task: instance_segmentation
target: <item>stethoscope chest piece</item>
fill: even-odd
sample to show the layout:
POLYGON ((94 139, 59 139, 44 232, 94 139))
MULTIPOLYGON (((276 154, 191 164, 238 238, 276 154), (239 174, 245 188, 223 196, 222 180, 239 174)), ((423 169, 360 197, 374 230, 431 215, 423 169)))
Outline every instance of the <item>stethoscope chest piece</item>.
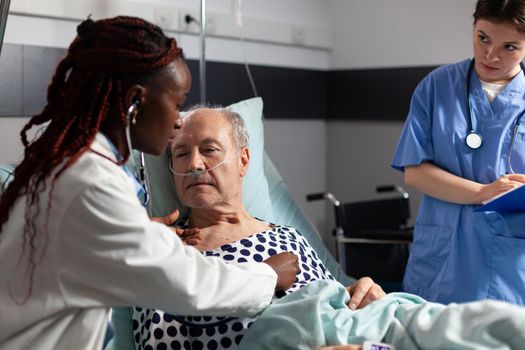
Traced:
POLYGON ((483 141, 482 136, 478 133, 474 131, 470 131, 467 136, 465 140, 468 147, 475 150, 481 147, 483 141))

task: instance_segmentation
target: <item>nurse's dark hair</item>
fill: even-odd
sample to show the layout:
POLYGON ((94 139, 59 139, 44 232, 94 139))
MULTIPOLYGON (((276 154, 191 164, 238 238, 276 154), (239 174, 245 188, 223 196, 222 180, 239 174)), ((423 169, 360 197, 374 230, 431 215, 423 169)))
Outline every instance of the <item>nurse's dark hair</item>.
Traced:
MULTIPOLYGON (((4 191, 0 200, 0 241, 3 227, 9 217, 9 211, 19 196, 26 195, 25 212, 25 224, 23 232, 23 243, 20 261, 27 258, 26 273, 30 282, 27 293, 20 301, 24 302, 31 296, 33 273, 39 261, 36 257, 36 231, 34 219, 39 213, 38 202, 44 200, 48 203, 44 229, 45 237, 40 238, 44 244, 44 251, 38 256, 43 257, 47 246, 48 236, 47 227, 52 194, 56 181, 90 146, 101 126, 115 118, 124 131, 126 123, 126 108, 124 100, 127 89, 134 84, 148 84, 171 73, 164 67, 178 58, 182 58, 182 51, 173 38, 168 38, 159 27, 139 18, 122 16, 98 21, 87 19, 77 27, 77 36, 69 47, 66 55, 58 65, 47 91, 47 104, 41 113, 33 116, 21 131, 21 139, 25 149, 24 158, 15 171, 13 180, 4 191), (33 126, 47 124, 43 133, 32 141, 28 141, 27 133, 33 126), (48 198, 39 198, 45 189, 45 181, 51 176, 48 198)), ((129 151, 124 156, 122 163, 129 157, 129 151)))
POLYGON ((477 0, 475 11, 473 15, 475 24, 480 19, 498 23, 508 23, 513 25, 519 32, 525 32, 525 0, 477 0))

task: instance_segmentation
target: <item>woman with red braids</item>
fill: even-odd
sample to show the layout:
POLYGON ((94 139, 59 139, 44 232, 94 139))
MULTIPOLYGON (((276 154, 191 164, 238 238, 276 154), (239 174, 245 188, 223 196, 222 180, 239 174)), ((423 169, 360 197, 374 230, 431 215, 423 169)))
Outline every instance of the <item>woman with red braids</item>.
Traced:
POLYGON ((59 64, 48 90, 47 104, 41 114, 35 115, 23 129, 21 135, 25 150, 24 159, 16 169, 14 178, 0 199, 0 349, 101 349, 104 338, 110 306, 136 305, 162 309, 177 314, 246 315, 255 314, 268 305, 276 289, 289 288, 298 270, 296 257, 289 254, 272 257, 264 263, 235 265, 204 257, 193 247, 186 246, 170 228, 149 218, 136 194, 145 191, 126 166, 132 148, 151 154, 161 154, 180 125, 179 109, 184 102, 191 86, 191 77, 180 48, 157 27, 139 18, 117 17, 100 21, 87 20, 78 25, 78 35, 70 46, 66 56, 59 64), (26 134, 33 126, 47 124, 45 132, 33 141, 28 141, 26 134))

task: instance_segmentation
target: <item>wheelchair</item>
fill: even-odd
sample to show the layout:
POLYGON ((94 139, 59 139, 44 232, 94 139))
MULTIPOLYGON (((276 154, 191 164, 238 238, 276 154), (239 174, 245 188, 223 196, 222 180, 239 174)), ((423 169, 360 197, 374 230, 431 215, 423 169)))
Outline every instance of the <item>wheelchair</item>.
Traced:
POLYGON ((387 292, 402 291, 402 281, 409 254, 410 245, 413 240, 413 227, 409 227, 407 223, 410 216, 409 195, 401 186, 393 185, 377 186, 376 191, 380 193, 394 192, 396 197, 346 203, 342 203, 330 192, 307 194, 306 201, 327 200, 334 204, 335 224, 334 233, 336 248, 336 258, 346 273, 355 278, 369 276, 387 292))

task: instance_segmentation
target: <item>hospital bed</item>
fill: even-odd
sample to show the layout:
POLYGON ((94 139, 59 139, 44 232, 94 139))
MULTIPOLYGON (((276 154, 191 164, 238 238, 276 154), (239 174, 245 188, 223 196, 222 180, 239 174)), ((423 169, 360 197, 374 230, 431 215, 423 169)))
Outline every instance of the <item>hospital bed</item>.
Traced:
MULTIPOLYGON (((466 304, 450 309, 438 304, 425 303, 416 296, 393 294, 362 312, 353 314, 346 308, 342 286, 325 281, 306 287, 295 293, 290 294, 291 298, 299 298, 302 303, 284 303, 272 305, 261 317, 261 323, 255 323, 254 330, 249 337, 245 349, 272 349, 285 347, 287 341, 292 343, 292 348, 310 349, 313 341, 323 344, 330 340, 327 336, 338 337, 333 341, 358 343, 365 339, 379 340, 384 337, 404 349, 419 348, 410 346, 414 340, 424 341, 429 344, 427 348, 477 348, 476 344, 485 344, 489 348, 502 348, 492 346, 499 336, 505 341, 514 339, 522 345, 525 340, 521 330, 525 327, 525 309, 503 303, 491 302, 484 304, 466 304), (276 315, 281 321, 283 312, 289 315, 287 324, 274 328, 276 315), (288 335, 304 331, 302 339, 288 335), (329 327, 324 327, 318 320, 330 321, 329 327), (346 315, 343 323, 337 323, 339 315, 346 315), (469 341, 476 339, 475 347, 468 347, 469 341), (319 336, 312 339, 312 330, 316 331, 319 336), (280 341, 278 347, 272 346, 272 341, 280 341), (308 343, 299 347, 298 340, 308 343), (458 339, 463 346, 448 346, 458 343, 458 339), (474 324, 468 318, 477 320, 474 324), (279 309, 284 304, 286 309, 279 309), (297 310, 292 307, 299 306, 297 310)), ((342 285, 350 285, 354 280, 347 276, 326 247, 316 230, 290 195, 279 172, 264 150, 262 111, 263 104, 261 99, 255 98, 232 105, 230 109, 240 114, 245 119, 250 137, 251 160, 250 169, 244 180, 243 202, 248 211, 253 215, 265 220, 296 227, 307 239, 325 265, 342 285)), ((156 157, 146 156, 147 172, 151 195, 151 213, 156 216, 163 215, 172 211, 178 202, 168 166, 168 155, 156 157)), ((105 349, 135 349, 132 334, 131 312, 125 313, 126 308, 115 309, 113 321, 113 337, 105 349)), ((1 164, 0 169, 0 184, 11 179, 15 164, 1 164)))

